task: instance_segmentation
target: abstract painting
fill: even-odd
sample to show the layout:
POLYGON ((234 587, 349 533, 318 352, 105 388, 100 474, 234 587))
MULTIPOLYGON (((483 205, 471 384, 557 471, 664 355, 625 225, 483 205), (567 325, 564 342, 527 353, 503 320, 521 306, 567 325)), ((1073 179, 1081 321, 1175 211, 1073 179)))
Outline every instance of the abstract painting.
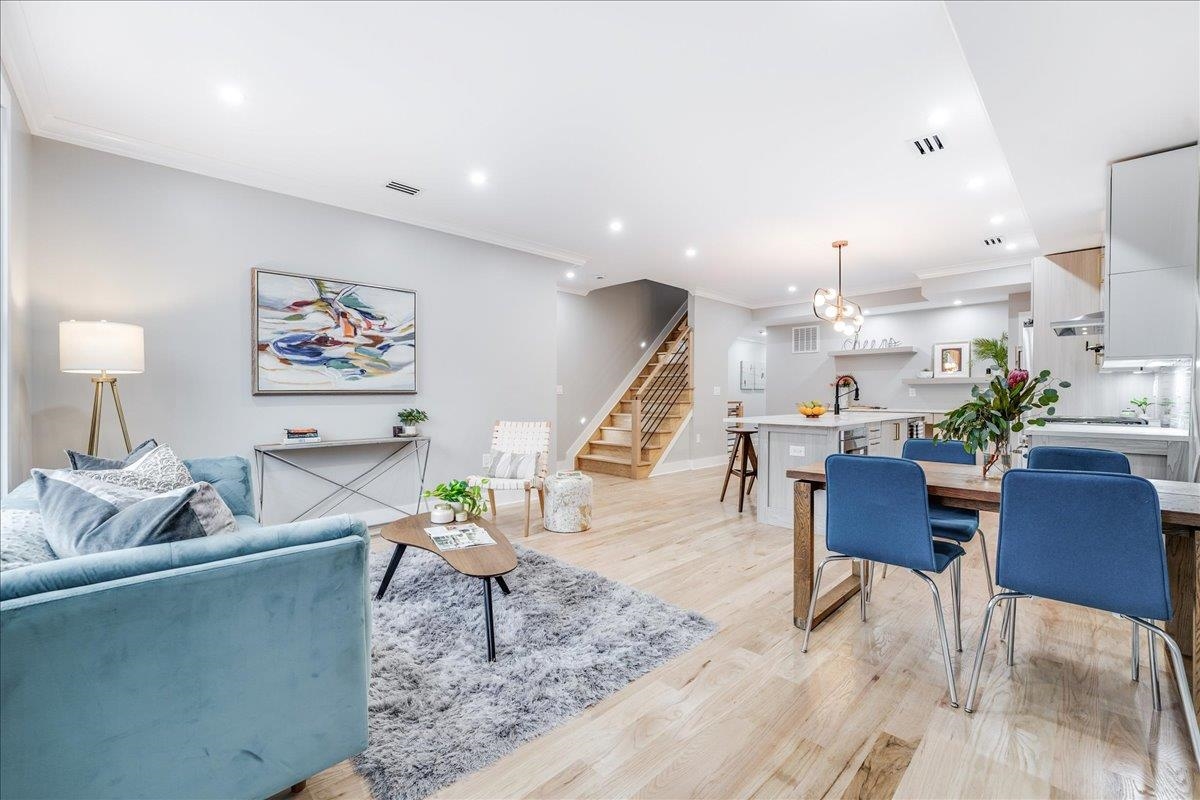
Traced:
POLYGON ((412 291, 354 282, 256 269, 252 271, 252 322, 253 344, 252 386, 254 394, 339 394, 416 393, 416 294, 412 291))

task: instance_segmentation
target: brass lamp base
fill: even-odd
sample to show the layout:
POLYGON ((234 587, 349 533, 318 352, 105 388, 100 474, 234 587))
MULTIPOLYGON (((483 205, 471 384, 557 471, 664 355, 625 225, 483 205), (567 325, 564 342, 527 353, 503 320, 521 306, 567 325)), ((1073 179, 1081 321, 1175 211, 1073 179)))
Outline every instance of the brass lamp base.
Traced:
POLYGON ((110 388, 124 439, 126 452, 130 452, 132 447, 117 386, 117 378, 104 373, 91 378, 94 386, 94 397, 88 445, 88 455, 97 455, 102 405, 103 388, 106 383, 110 388))

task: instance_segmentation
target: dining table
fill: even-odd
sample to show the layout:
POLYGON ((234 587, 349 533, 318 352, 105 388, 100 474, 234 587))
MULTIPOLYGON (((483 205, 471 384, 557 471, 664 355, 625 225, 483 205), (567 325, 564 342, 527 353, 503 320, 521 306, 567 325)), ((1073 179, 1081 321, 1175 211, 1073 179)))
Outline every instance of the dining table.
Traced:
MULTIPOLYGON (((1164 628, 1177 642, 1184 656, 1194 700, 1200 707, 1200 660, 1192 656, 1200 650, 1200 609, 1196 606, 1200 595, 1200 549, 1197 545, 1197 536, 1200 531, 1200 483, 1151 479, 1159 497, 1174 618, 1164 621, 1164 628)), ((805 626, 813 588, 815 552, 814 502, 816 492, 825 488, 826 482, 824 461, 786 470, 786 476, 794 482, 793 624, 800 629, 805 626)), ((946 506, 979 511, 999 512, 1002 480, 999 474, 983 477, 980 466, 916 461, 923 468, 929 497, 946 506)), ((813 620, 814 628, 859 592, 861 566, 855 561, 852 573, 817 597, 813 620)))

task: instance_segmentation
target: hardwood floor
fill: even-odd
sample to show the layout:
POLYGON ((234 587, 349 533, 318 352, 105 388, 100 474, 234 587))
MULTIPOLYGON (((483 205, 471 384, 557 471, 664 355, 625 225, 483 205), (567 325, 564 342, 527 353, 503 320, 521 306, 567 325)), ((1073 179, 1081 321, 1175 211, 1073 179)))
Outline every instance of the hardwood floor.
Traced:
MULTIPOLYGON (((1163 712, 1152 712, 1145 651, 1140 684, 1129 681, 1129 626, 1109 615, 1041 601, 1025 601, 1018 622, 1015 667, 1006 667, 994 630, 974 716, 949 707, 928 589, 914 576, 896 569, 876 585, 868 623, 860 622, 856 603, 849 603, 814 632, 808 654, 799 652, 803 633, 791 625, 791 531, 755 523, 752 504, 739 516, 735 502, 718 503, 722 468, 638 480, 596 475, 593 530, 576 536, 540 532, 522 541, 523 509, 502 508, 499 523, 509 538, 704 614, 721 625, 714 637, 554 730, 440 792, 439 798, 581 797, 702 798, 783 797, 1195 797, 1200 790, 1168 671, 1163 672, 1163 712)), ((960 695, 965 694, 987 596, 977 547, 972 545, 964 562, 964 652, 954 659, 960 695)), ((365 786, 344 762, 311 779, 299 799, 370 798, 365 786)), ((984 531, 995 533, 996 516, 984 513, 984 531)), ((947 577, 937 579, 948 604, 947 577)))

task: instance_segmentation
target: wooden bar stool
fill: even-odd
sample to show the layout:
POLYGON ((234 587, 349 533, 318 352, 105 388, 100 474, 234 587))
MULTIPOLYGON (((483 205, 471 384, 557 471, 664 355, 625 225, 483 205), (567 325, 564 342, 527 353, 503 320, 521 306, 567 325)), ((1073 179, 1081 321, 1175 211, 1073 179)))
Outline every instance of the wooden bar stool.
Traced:
POLYGON ((738 511, 742 513, 744 506, 744 499, 753 487, 754 481, 757 476, 757 455, 751 437, 758 430, 748 427, 735 427, 727 429, 727 433, 734 434, 736 439, 730 458, 721 494, 721 502, 724 501, 731 475, 736 475, 740 476, 738 511), (740 465, 735 466, 738 461, 740 451, 740 465))

